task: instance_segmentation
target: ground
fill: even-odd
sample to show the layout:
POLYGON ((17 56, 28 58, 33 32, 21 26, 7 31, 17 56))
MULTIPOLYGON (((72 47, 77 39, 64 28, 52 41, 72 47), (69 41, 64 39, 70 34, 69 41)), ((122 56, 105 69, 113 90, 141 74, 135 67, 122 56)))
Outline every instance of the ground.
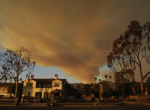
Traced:
POLYGON ((19 106, 17 107, 13 106, 15 107, 0 107, 0 110, 150 110, 150 106, 126 106, 112 107, 23 107, 19 106))

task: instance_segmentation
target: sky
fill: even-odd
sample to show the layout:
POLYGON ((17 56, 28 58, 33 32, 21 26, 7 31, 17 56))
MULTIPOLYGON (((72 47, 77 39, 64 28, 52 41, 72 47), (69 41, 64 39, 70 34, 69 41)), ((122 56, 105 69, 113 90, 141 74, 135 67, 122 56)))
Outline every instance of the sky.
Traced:
MULTIPOLYGON (((0 0, 0 51, 6 51, 7 48, 12 49, 18 49, 22 47, 22 46, 32 52, 33 57, 34 56, 36 64, 35 70, 33 73, 35 78, 53 78, 56 73, 59 78, 65 78, 71 83, 78 83, 76 82, 89 83, 94 82, 94 77, 96 76, 100 79, 104 79, 104 75, 107 74, 113 76, 109 71, 106 65, 107 56, 112 49, 112 44, 114 40, 127 29, 127 25, 129 25, 131 20, 137 20, 143 25, 145 22, 150 21, 150 6, 149 8, 150 0, 0 0)), ((149 69, 147 66, 144 66, 144 72, 149 69)), ((136 75, 136 79, 140 80, 139 75, 136 75)), ((24 79, 25 73, 20 76, 24 79)))

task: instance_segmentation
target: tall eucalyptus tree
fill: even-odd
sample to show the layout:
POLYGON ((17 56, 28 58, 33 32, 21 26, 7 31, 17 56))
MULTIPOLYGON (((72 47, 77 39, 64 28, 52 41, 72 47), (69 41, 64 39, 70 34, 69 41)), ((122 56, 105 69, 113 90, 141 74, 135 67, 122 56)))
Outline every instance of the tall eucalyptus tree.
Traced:
POLYGON ((145 23, 142 27, 138 21, 131 21, 130 24, 127 29, 124 33, 124 35, 120 35, 120 37, 113 42, 113 49, 107 57, 107 64, 109 68, 113 68, 117 73, 118 67, 119 64, 120 69, 119 71, 126 70, 131 70, 132 78, 132 79, 134 82, 134 90, 135 88, 135 84, 134 71, 136 68, 136 64, 138 67, 140 72, 141 80, 141 93, 143 96, 143 81, 145 78, 150 72, 149 70, 144 76, 143 73, 142 68, 142 64, 144 57, 146 60, 146 62, 150 64, 150 55, 147 54, 150 52, 150 39, 149 35, 150 29, 150 24, 149 22, 145 23), (116 61, 117 63, 117 64, 115 63, 116 61), (117 54, 117 58, 116 56, 117 54))

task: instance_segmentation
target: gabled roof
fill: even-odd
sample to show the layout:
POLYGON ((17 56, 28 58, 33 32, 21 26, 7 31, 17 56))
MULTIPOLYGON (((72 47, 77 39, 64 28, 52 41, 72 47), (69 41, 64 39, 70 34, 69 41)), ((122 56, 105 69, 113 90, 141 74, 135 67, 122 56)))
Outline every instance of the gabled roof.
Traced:
MULTIPOLYGON (((54 80, 56 79, 52 78, 53 79, 31 79, 37 82, 50 83, 54 80)), ((67 80, 65 79, 57 79, 60 80, 63 82, 67 80)))

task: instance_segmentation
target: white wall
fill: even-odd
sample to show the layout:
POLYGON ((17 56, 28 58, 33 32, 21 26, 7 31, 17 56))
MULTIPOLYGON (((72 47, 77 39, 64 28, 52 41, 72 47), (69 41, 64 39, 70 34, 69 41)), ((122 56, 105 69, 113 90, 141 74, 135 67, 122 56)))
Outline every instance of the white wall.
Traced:
POLYGON ((32 83, 33 83, 33 87, 26 87, 26 82, 27 84, 28 80, 24 81, 23 87, 23 91, 22 96, 24 97, 26 93, 30 92, 31 93, 31 97, 35 97, 35 93, 37 92, 41 92, 42 94, 42 98, 44 98, 44 93, 47 92, 51 93, 51 91, 53 91, 57 89, 58 90, 62 90, 62 81, 61 81, 57 79, 55 80, 53 80, 52 83, 52 88, 36 88, 36 81, 32 80, 29 81, 32 83), (57 82, 59 83, 59 87, 54 87, 54 83, 57 82))
POLYGON ((53 80, 52 83, 52 89, 54 90, 59 89, 57 90, 62 90, 62 81, 57 79, 55 80, 53 80), (59 87, 54 87, 54 83, 56 82, 59 83, 59 87))

